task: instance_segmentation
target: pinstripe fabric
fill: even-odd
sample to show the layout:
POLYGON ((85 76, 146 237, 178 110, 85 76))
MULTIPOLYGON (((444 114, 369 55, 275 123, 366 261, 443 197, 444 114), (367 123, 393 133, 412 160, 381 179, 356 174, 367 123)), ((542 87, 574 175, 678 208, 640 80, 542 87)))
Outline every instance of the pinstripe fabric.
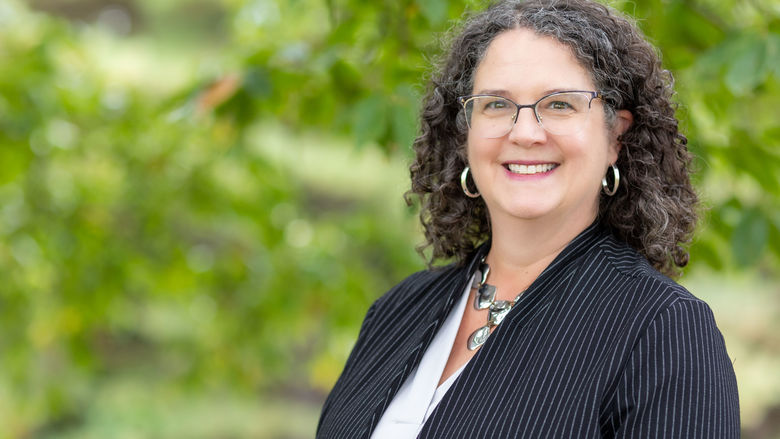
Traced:
MULTIPOLYGON (((655 270, 639 254, 594 224, 572 241, 529 288, 460 375, 426 423, 420 438, 597 438, 739 438, 739 413, 736 380, 722 337, 706 304, 655 270)), ((325 402, 316 436, 320 438, 367 438, 410 371, 415 367, 488 247, 482 246, 466 267, 451 267, 413 274, 371 305, 357 341, 339 380, 325 402)))

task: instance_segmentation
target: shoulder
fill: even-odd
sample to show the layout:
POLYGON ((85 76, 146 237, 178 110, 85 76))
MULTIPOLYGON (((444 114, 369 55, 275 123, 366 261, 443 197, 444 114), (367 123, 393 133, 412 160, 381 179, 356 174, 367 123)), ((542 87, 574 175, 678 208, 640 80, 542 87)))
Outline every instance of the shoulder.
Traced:
POLYGON ((632 295, 640 299, 651 300, 659 304, 659 311, 673 305, 684 303, 695 303, 699 306, 707 307, 706 303, 699 299, 684 287, 672 279, 656 270, 642 255, 625 243, 615 238, 610 234, 600 241, 595 250, 598 258, 604 261, 606 271, 611 273, 616 279, 616 286, 620 288, 620 293, 632 295))
POLYGON ((440 298, 442 291, 449 291, 455 287, 465 286, 472 274, 477 268, 479 262, 489 251, 490 245, 489 241, 480 245, 471 253, 459 263, 454 262, 444 266, 430 268, 426 270, 415 272, 397 284, 380 297, 374 305, 379 306, 391 306, 395 304, 407 302, 411 300, 417 301, 436 296, 440 298))
POLYGON ((446 266, 415 272, 391 288, 376 300, 373 307, 379 309, 385 310, 398 307, 411 302, 418 303, 427 299, 452 285, 456 285, 465 282, 468 275, 467 267, 451 264, 446 266))
POLYGON ((597 252, 617 280, 614 285, 613 297, 620 297, 630 306, 626 316, 632 316, 634 339, 634 347, 642 351, 643 343, 650 343, 643 348, 649 350, 651 345, 667 353, 673 352, 679 356, 688 355, 697 351, 717 351, 723 360, 727 360, 724 340, 716 324, 713 313, 709 305, 672 279, 659 272, 643 257, 628 245, 610 236, 599 243, 597 252), (684 349, 679 347, 685 345, 684 349))
POLYGON ((604 407, 610 407, 604 414, 610 421, 603 421, 602 425, 618 425, 622 435, 669 437, 739 437, 739 402, 736 378, 723 336, 718 328, 710 307, 674 281, 656 272, 642 269, 635 278, 634 289, 629 293, 642 296, 648 312, 635 314, 636 322, 624 348, 627 356, 613 382, 615 392, 607 392, 604 407))
POLYGON ((456 291, 458 285, 464 285, 467 280, 466 276, 467 268, 452 264, 445 267, 415 272, 393 286, 372 303, 365 315, 353 353, 361 350, 363 345, 373 345, 376 337, 383 338, 390 332, 395 333, 408 329, 411 325, 434 319, 440 309, 448 306, 447 292, 456 291))
POLYGON ((588 297, 581 299, 597 303, 602 308, 598 315, 625 337, 620 343, 623 349, 631 350, 639 340, 646 340, 650 332, 665 329, 664 335, 669 335, 671 330, 685 332, 684 337, 688 340, 698 340, 707 339, 707 343, 723 345, 723 338, 716 324, 713 313, 709 305, 674 280, 657 271, 643 256, 626 244, 608 235, 592 248, 587 268, 581 272, 582 284, 597 282, 592 278, 597 278, 600 288, 590 290, 588 297))

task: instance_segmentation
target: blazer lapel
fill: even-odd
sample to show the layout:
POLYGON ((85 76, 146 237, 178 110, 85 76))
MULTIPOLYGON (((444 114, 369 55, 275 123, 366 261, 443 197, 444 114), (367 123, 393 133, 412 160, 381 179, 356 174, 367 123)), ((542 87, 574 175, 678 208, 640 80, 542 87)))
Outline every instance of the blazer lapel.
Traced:
POLYGON ((409 323, 395 339, 396 343, 377 343, 387 346, 387 352, 383 355, 374 356, 381 364, 377 363, 374 367, 381 370, 385 379, 375 380, 377 390, 384 390, 377 399, 370 421, 368 431, 373 431, 381 416, 409 375, 419 364, 425 352, 467 285, 480 260, 489 249, 489 242, 479 247, 470 258, 467 265, 459 267, 453 266, 437 269, 433 281, 420 287, 413 296, 406 299, 416 302, 406 304, 406 309, 387 310, 388 315, 395 316, 405 315, 410 317, 409 323))

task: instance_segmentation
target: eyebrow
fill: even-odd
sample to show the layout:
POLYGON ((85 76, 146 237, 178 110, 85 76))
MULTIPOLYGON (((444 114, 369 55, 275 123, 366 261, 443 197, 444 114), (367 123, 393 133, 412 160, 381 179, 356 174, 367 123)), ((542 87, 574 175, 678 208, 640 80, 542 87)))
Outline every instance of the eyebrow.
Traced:
MULTIPOLYGON (((483 89, 474 94, 478 94, 495 95, 505 97, 511 97, 512 93, 506 90, 502 89, 483 89)), ((557 88, 548 89, 542 92, 539 97, 542 97, 554 93, 559 92, 577 90, 581 90, 580 88, 572 87, 555 87, 557 88)))
POLYGON ((502 96, 507 95, 511 95, 506 90, 492 89, 484 89, 479 91, 475 94, 483 94, 500 95, 502 96))

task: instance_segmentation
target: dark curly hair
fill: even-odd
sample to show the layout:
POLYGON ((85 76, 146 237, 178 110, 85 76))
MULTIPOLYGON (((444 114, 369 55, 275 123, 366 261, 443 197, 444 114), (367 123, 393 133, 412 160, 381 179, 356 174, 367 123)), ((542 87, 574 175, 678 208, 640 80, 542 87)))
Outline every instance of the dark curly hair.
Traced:
POLYGON ((495 3, 486 10, 467 19, 450 43, 450 49, 433 73, 422 105, 420 133, 414 143, 415 158, 410 167, 412 185, 406 195, 407 203, 417 196, 421 203, 420 217, 426 240, 418 249, 422 255, 425 249, 432 247, 429 266, 437 260, 454 258, 460 264, 482 242, 491 236, 488 212, 483 200, 466 197, 460 187, 460 175, 466 164, 467 125, 456 96, 471 95, 475 72, 491 41, 502 32, 518 28, 528 28, 540 35, 552 37, 570 48, 575 57, 590 74, 598 90, 602 92, 607 123, 613 125, 617 108, 629 110, 633 116, 633 125, 618 139, 622 146, 616 164, 621 174, 619 191, 612 197, 601 194, 598 220, 619 239, 626 242, 646 257, 656 269, 673 277, 688 263, 688 253, 684 245, 689 242, 696 222, 698 199, 689 179, 691 156, 686 147, 687 139, 679 130, 673 100, 673 80, 670 73, 663 69, 656 51, 631 21, 604 5, 589 0, 509 0, 495 3))

